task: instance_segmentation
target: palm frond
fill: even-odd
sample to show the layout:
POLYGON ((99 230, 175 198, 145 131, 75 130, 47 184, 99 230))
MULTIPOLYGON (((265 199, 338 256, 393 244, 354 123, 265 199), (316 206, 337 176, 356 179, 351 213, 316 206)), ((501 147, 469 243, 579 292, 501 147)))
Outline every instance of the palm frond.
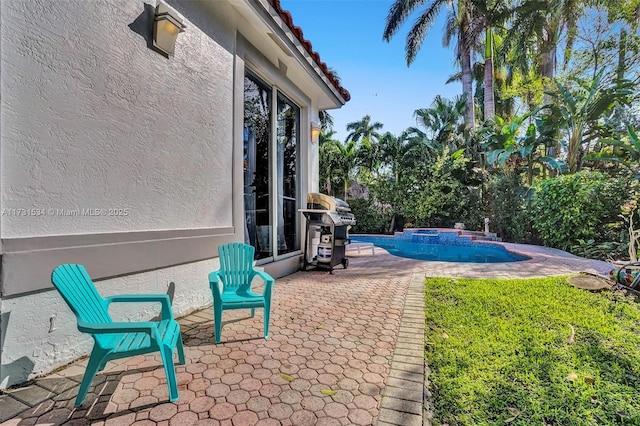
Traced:
POLYGON ((413 62, 424 41, 429 30, 435 21, 438 13, 444 4, 444 0, 436 0, 416 19, 406 38, 405 51, 406 60, 409 67, 413 62))
POLYGON ((386 24, 383 33, 383 41, 389 42, 409 15, 418 7, 422 5, 427 0, 396 0, 390 8, 386 20, 386 24))

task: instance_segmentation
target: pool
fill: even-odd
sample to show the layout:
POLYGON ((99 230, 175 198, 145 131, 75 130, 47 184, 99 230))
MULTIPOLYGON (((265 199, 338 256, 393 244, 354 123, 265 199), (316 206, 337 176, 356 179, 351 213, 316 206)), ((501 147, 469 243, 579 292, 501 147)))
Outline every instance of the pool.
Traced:
POLYGON ((491 263, 514 262, 526 260, 531 258, 508 251, 502 245, 472 241, 470 237, 462 237, 454 232, 440 232, 433 230, 413 230, 397 233, 393 236, 367 235, 354 235, 350 238, 353 243, 364 242, 373 244, 388 251, 389 253, 400 257, 430 261, 481 263, 491 263))

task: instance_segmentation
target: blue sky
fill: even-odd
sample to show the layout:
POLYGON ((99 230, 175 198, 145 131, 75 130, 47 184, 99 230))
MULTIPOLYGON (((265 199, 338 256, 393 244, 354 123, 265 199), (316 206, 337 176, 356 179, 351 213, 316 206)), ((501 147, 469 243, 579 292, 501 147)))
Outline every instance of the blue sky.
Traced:
POLYGON ((351 99, 342 109, 329 111, 334 119, 335 138, 343 141, 347 134, 345 127, 347 123, 359 120, 366 114, 385 125, 382 130, 398 135, 408 127, 415 126, 413 111, 430 105, 437 94, 451 99, 462 92, 461 83, 457 82, 445 84, 449 76, 455 72, 452 48, 442 48, 444 11, 430 31, 420 52, 411 67, 407 68, 404 50, 405 37, 414 19, 409 19, 390 43, 383 42, 382 37, 386 17, 393 0, 281 0, 281 6, 292 14, 294 24, 301 27, 305 37, 312 42, 313 47, 328 66, 338 72, 343 86, 351 93, 351 99))

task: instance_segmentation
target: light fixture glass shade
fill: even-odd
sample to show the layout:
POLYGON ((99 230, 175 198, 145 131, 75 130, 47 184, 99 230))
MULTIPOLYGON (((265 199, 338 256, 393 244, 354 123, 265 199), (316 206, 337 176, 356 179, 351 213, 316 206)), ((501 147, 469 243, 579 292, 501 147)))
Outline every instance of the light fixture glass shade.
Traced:
POLYGON ((320 131, 320 127, 317 123, 313 122, 311 122, 311 142, 315 144, 318 143, 319 139, 320 131))
POLYGON ((163 52, 168 56, 173 56, 175 48, 175 43, 179 33, 184 31, 185 27, 183 24, 181 19, 170 9, 162 3, 159 3, 157 7, 154 22, 154 29, 153 44, 155 48, 163 52))

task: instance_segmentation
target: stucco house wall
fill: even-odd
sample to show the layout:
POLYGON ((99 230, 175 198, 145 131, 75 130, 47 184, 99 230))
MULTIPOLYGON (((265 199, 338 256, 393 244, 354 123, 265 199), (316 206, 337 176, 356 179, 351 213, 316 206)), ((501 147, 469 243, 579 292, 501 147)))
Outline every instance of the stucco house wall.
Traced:
MULTIPOLYGON (((251 69, 283 87, 302 108, 305 135, 319 108, 340 107, 332 87, 304 61, 304 49, 283 55, 282 41, 263 47, 264 29, 272 26, 282 38, 288 29, 268 1, 167 1, 184 19, 187 29, 178 37, 175 56, 167 58, 149 48, 155 3, 129 0, 91 1, 7 0, 0 3, 2 50, 1 54, 0 231, 2 263, 0 278, 0 389, 36 376, 88 353, 91 339, 76 330, 75 318, 48 281, 52 269, 60 263, 84 263, 102 295, 126 293, 172 293, 174 314, 181 315, 212 304, 206 275, 217 267, 217 246, 228 241, 243 241, 242 91, 245 68, 251 69)), ((304 191, 316 190, 318 149, 306 139, 302 145, 304 191)), ((157 310, 153 305, 135 311, 115 310, 113 316, 124 319, 150 318, 157 310)), ((272 267, 276 276, 291 272, 297 265, 299 254, 272 267)), ((285 45, 295 49, 295 37, 287 38, 285 45)))

